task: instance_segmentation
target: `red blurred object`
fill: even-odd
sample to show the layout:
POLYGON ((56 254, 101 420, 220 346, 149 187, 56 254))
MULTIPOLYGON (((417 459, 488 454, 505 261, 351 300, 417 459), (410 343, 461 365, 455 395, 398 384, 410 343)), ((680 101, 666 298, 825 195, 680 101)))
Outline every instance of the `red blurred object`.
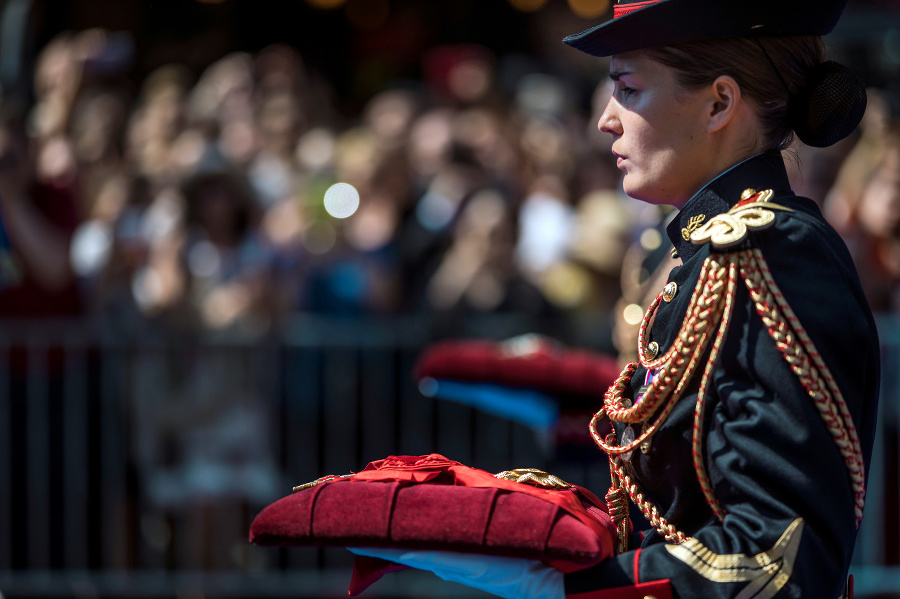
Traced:
POLYGON ((456 44, 435 47, 428 50, 423 57, 422 61, 423 73, 431 88, 440 94, 455 99, 460 99, 453 83, 454 71, 467 64, 474 65, 492 73, 495 60, 493 52, 486 47, 476 44, 456 44))
POLYGON ((429 347, 419 359, 414 374, 418 380, 428 378, 488 383, 538 390, 554 396, 579 396, 593 399, 602 398, 608 387, 614 383, 620 372, 619 365, 614 357, 588 351, 563 348, 547 338, 527 334, 504 342, 494 342, 479 340, 462 340, 442 342, 429 347))
MULTIPOLYGON (((345 477, 331 477, 268 505, 251 524, 250 541, 259 545, 296 546, 388 547, 451 551, 537 559, 566 572, 582 569, 613 555, 617 532, 602 500, 577 485, 562 489, 545 488, 503 479, 436 454, 425 456, 394 456, 369 464, 362 472, 345 477)), ((357 563, 351 589, 356 595, 384 574, 397 569, 396 564, 366 561, 357 563)))

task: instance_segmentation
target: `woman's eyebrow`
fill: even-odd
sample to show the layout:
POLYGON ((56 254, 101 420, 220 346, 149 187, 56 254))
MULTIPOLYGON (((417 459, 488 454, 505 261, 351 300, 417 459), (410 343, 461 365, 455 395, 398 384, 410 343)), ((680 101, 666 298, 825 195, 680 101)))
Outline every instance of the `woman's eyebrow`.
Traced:
POLYGON ((631 74, 631 72, 625 71, 611 71, 609 74, 610 79, 614 81, 618 82, 621 77, 627 75, 631 74))

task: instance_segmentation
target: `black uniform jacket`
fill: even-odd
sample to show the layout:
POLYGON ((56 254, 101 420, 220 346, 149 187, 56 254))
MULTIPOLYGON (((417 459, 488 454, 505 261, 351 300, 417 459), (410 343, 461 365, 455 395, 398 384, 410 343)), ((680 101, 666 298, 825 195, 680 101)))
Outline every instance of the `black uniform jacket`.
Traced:
MULTIPOLYGON (((638 484, 671 523, 695 540, 678 552, 653 529, 627 551, 590 569, 566 576, 566 595, 583 599, 674 596, 682 598, 771 597, 836 598, 842 593, 857 530, 851 487, 843 459, 812 401, 771 339, 743 284, 738 285, 732 322, 712 378, 706 412, 703 459, 716 496, 726 514, 722 522, 713 514, 700 490, 691 457, 692 422, 702 367, 646 452, 636 450, 631 460, 638 484)), ((847 402, 860 438, 867 467, 874 435, 879 379, 879 345, 874 322, 846 247, 812 201, 792 194, 780 152, 768 152, 747 160, 723 174, 695 194, 667 229, 682 263, 668 277, 678 287, 673 301, 661 303, 648 336, 665 352, 671 346, 683 320, 703 263, 715 250, 710 244, 696 245, 682 235, 694 216, 708 219, 728 211, 748 188, 774 191, 771 201, 792 211, 775 211, 775 224, 766 230, 750 232, 743 245, 760 249, 776 283, 823 358, 847 402)), ((644 382, 645 368, 639 366, 630 383, 633 395, 644 382)))

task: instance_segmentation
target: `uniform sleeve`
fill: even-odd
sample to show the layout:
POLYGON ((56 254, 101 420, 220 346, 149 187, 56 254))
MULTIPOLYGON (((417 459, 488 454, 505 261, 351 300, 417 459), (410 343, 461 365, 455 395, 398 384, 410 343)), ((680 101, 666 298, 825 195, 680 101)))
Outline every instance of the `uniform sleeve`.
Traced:
MULTIPOLYGON (((662 597, 666 591, 679 598, 786 597, 839 597, 843 587, 857 530, 852 493, 845 462, 813 400, 772 339, 743 283, 737 289, 733 319, 710 386, 710 402, 704 425, 703 460, 715 494, 726 514, 723 520, 713 517, 697 529, 684 531, 691 537, 679 546, 659 541, 623 554, 592 569, 566 576, 567 595, 584 599, 626 596, 638 585, 656 581, 666 583, 659 593, 640 595, 662 597)), ((776 234, 757 240, 778 286, 812 340, 846 400, 861 439, 866 464, 871 450, 878 388, 878 342, 871 316, 842 245, 808 223, 794 227, 787 221, 776 234)), ((697 391, 693 394, 679 400, 694 405, 697 391)))

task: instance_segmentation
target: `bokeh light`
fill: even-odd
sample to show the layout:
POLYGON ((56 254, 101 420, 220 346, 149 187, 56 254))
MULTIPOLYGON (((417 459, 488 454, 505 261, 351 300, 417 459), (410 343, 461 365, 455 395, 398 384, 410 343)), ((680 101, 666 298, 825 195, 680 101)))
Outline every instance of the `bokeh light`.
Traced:
POLYGON ((451 222, 456 213, 457 203, 452 200, 443 194, 428 191, 420 200, 416 208, 416 216, 420 224, 427 229, 431 231, 437 231, 442 229, 451 222))
POLYGON ((193 275, 198 278, 210 278, 214 276, 218 273, 221 266, 221 260, 218 249, 209 241, 204 240, 198 242, 192 246, 188 252, 187 259, 188 267, 193 275))
POLYGON ((533 12, 538 10, 547 4, 547 0, 508 0, 510 5, 517 10, 524 12, 533 12))
POLYGON ((135 302, 142 311, 146 313, 152 313, 156 308, 162 299, 164 294, 163 283, 159 274, 151 268, 142 268, 135 273, 131 283, 131 290, 135 302))
POLYGON ((336 218, 343 219, 353 215, 357 211, 360 201, 360 196, 356 189, 351 185, 347 183, 338 183, 331 186, 326 192, 324 198, 324 205, 328 214, 336 218))
POLYGON ((315 8, 322 9, 332 9, 337 8, 343 5, 347 0, 306 0, 307 4, 315 8))
POLYGON ((580 17, 588 19, 592 19, 597 18, 604 14, 610 8, 610 0, 568 0, 568 5, 573 12, 580 17))
POLYGON ((432 397, 436 395, 438 389, 438 385, 437 381, 433 378, 429 377, 425 377, 421 379, 418 386, 420 393, 424 396, 428 397, 432 397))
POLYGON ((591 282, 589 273, 581 266, 570 262, 562 261, 551 265, 544 274, 541 288, 548 300, 560 307, 572 308, 587 301, 591 291, 591 282))
POLYGON ((467 102, 471 102, 483 97, 490 87, 492 74, 492 66, 482 59, 463 61, 453 67, 447 75, 447 84, 452 93, 458 98, 467 102))
POLYGON ((660 232, 652 228, 648 228, 641 233, 640 239, 640 243, 644 250, 649 252, 658 249, 662 243, 662 236, 660 232))
POLYGON ((333 226, 329 223, 325 221, 313 221, 305 231, 302 242, 306 250, 313 255, 324 255, 333 249, 337 240, 337 234, 333 226))
POLYGON ((312 171, 324 170, 332 165, 334 158, 336 146, 335 134, 323 126, 309 131, 299 140, 296 151, 296 159, 300 165, 312 171))
POLYGON ((103 223, 96 221, 89 221, 78 228, 74 235, 71 243, 70 260, 74 271, 81 276, 91 276, 101 271, 106 265, 109 259, 113 244, 113 234, 109 227, 103 223))
POLYGON ((623 319, 630 325, 637 325, 643 320, 643 310, 639 304, 630 304, 623 310, 623 319))

